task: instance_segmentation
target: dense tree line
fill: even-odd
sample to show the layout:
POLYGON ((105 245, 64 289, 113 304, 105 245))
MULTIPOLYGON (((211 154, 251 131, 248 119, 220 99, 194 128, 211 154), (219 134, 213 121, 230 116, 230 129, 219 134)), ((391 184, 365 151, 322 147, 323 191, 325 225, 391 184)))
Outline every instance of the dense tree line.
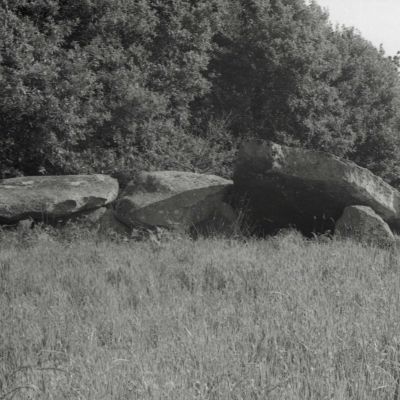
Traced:
POLYGON ((400 167, 400 82, 396 62, 364 39, 352 28, 333 28, 325 12, 315 3, 308 4, 300 0, 0 0, 0 175, 96 172, 116 173, 127 170, 161 168, 191 170, 229 175, 236 146, 244 138, 257 137, 329 151, 358 162, 395 184, 400 167))

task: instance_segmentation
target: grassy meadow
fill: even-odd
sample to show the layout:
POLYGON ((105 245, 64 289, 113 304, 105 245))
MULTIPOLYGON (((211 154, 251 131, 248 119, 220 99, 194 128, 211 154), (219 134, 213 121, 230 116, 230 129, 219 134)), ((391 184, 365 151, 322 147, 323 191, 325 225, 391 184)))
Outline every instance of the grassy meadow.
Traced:
POLYGON ((0 399, 175 399, 398 399, 400 375, 400 255, 396 249, 386 250, 364 247, 355 243, 324 240, 305 240, 295 232, 287 232, 265 240, 216 238, 192 240, 185 237, 166 237, 159 243, 149 240, 143 242, 103 239, 79 230, 59 233, 38 229, 29 234, 22 232, 3 232, 0 236, 0 399))

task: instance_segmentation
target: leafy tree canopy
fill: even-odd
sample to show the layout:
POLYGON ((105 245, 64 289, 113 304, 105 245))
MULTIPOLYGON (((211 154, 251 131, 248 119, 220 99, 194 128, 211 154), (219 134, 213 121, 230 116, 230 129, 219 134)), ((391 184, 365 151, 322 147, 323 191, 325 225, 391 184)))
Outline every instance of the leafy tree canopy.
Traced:
POLYGON ((400 93, 397 60, 388 58, 351 28, 333 28, 319 5, 300 0, 41 0, 0 0, 0 163, 0 175, 51 173, 106 172, 146 168, 185 169, 229 175, 237 143, 245 137, 259 137, 315 149, 322 149, 353 160, 379 174, 389 181, 396 184, 400 164, 399 139, 400 93))
POLYGON ((216 49, 210 63, 209 74, 214 89, 210 94, 210 111, 217 114, 224 113, 232 115, 231 130, 237 136, 256 136, 288 144, 293 144, 332 152, 340 156, 350 158, 389 179, 394 167, 399 163, 398 153, 399 139, 399 75, 395 63, 350 28, 334 29, 328 21, 328 16, 314 3, 307 5, 301 0, 233 0, 224 26, 215 37, 216 49))

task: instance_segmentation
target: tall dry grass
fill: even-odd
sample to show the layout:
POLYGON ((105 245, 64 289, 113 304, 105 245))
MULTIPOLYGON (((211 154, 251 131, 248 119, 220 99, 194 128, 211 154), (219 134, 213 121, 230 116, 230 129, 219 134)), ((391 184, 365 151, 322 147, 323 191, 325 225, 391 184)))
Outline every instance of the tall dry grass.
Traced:
POLYGON ((265 240, 248 240, 167 238, 160 243, 111 241, 76 232, 56 235, 41 229, 33 233, 3 233, 0 237, 0 399, 319 399, 397 399, 399 395, 400 363, 400 262, 397 250, 387 251, 339 241, 306 241, 293 232, 265 240))

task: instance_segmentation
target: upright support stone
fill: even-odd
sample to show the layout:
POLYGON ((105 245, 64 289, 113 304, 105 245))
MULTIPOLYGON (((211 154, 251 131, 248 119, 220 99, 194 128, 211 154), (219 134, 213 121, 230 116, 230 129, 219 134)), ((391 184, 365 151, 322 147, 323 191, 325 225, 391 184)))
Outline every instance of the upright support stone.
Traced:
POLYGON ((392 245, 395 241, 394 236, 387 223, 369 207, 363 206, 350 206, 345 208, 343 214, 337 222, 335 229, 335 233, 338 237, 354 239, 360 242, 381 246, 385 246, 392 245))

